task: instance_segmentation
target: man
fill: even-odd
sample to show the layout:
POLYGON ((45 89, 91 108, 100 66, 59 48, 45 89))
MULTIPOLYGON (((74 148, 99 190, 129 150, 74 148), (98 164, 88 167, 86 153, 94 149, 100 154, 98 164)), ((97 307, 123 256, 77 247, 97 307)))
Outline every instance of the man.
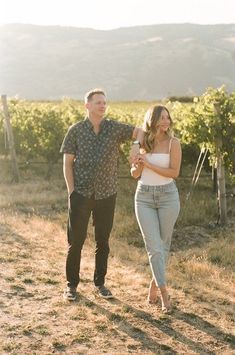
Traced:
MULTIPOLYGON (((63 170, 68 192, 69 204, 69 213, 67 233, 69 247, 66 262, 66 268, 67 286, 64 292, 64 299, 72 301, 76 300, 76 289, 79 283, 79 274, 80 268, 81 252, 87 233, 88 222, 92 211, 95 234, 96 249, 95 250, 95 263, 94 282, 96 290, 101 297, 106 298, 112 298, 112 292, 105 287, 105 277, 107 270, 107 263, 109 251, 109 238, 113 223, 115 205, 117 189, 117 166, 120 144, 130 139, 137 139, 142 140, 143 136, 142 129, 104 118, 106 107, 106 95, 101 89, 95 89, 85 94, 85 106, 87 110, 87 117, 83 120, 71 126, 66 135, 62 144, 60 151, 64 153, 63 166, 63 170)), ((138 152, 139 148, 139 141, 136 141, 132 150, 133 154, 138 152)))

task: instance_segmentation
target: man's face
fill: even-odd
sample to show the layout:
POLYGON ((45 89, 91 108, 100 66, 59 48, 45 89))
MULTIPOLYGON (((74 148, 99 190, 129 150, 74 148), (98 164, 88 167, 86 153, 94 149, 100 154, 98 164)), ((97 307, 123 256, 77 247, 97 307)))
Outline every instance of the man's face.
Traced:
POLYGON ((94 94, 91 99, 86 105, 86 107, 90 114, 91 114, 95 115, 99 117, 103 117, 105 113, 106 109, 106 98, 104 95, 100 94, 94 94))

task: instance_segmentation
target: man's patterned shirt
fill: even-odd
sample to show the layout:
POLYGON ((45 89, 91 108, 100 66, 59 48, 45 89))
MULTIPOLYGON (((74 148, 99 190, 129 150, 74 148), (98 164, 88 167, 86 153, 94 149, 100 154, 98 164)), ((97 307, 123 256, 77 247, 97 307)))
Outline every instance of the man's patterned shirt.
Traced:
POLYGON ((70 127, 65 137, 61 147, 60 152, 75 155, 73 168, 74 182, 74 187, 75 191, 87 197, 95 196, 95 199, 103 199, 109 197, 117 192, 117 179, 118 161, 120 144, 132 138, 134 127, 130 125, 124 124, 117 121, 106 119, 103 120, 100 125, 100 130, 98 134, 95 134, 91 121, 87 118, 84 120, 79 122, 70 127))

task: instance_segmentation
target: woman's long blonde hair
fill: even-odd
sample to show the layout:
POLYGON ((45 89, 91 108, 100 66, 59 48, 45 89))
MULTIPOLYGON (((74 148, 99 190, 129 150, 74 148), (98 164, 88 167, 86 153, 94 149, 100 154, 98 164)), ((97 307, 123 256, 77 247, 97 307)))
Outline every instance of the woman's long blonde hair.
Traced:
POLYGON ((169 116, 170 122, 170 126, 166 133, 169 137, 172 137, 173 135, 172 129, 173 123, 172 119, 168 110, 165 106, 159 105, 155 105, 147 110, 146 114, 145 114, 143 127, 144 133, 143 149, 148 153, 148 152, 152 152, 154 148, 154 142, 155 138, 160 122, 161 115, 163 110, 166 110, 169 116))

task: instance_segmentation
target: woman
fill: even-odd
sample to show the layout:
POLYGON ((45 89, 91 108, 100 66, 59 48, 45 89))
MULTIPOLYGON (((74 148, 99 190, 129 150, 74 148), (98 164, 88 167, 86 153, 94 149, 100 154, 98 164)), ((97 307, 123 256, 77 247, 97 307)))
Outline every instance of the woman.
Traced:
POLYGON ((172 132, 172 125, 173 123, 168 110, 163 106, 157 105, 148 110, 145 116, 143 130, 144 128, 144 139, 142 148, 132 165, 131 174, 134 178, 139 178, 135 198, 135 210, 136 216, 145 244, 149 259, 152 272, 153 278, 150 284, 148 299, 149 303, 156 303, 157 297, 157 289, 160 289, 162 307, 162 311, 166 313, 171 310, 170 300, 166 285, 165 270, 170 248, 173 229, 179 213, 180 205, 178 191, 174 180, 178 177, 180 169, 181 159, 181 148, 179 140, 173 137, 172 132))

